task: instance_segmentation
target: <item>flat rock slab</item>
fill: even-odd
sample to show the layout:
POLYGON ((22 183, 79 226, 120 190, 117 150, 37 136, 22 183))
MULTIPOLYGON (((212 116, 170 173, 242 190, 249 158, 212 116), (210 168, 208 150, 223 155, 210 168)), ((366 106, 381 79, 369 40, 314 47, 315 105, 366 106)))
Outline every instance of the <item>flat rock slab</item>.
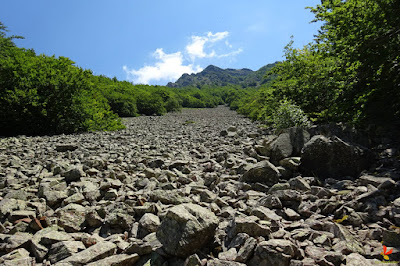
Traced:
POLYGON ((117 247, 114 243, 108 242, 100 242, 86 249, 67 258, 59 262, 61 264, 70 263, 68 264, 77 265, 85 265, 91 262, 97 261, 104 258, 108 257, 114 254, 117 247))

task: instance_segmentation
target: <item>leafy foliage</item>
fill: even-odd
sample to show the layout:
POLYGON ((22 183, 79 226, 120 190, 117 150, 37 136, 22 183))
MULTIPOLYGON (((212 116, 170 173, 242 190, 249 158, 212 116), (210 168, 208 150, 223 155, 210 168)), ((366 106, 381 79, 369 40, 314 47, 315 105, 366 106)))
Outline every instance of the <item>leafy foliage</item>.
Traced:
POLYGON ((293 48, 293 39, 285 48, 285 61, 277 63, 267 74, 275 76, 270 87, 262 88, 238 101, 234 108, 253 119, 257 119, 276 124, 276 108, 283 108, 286 100, 297 106, 314 122, 335 121, 350 122, 360 125, 371 123, 386 125, 400 122, 400 15, 400 0, 329 0, 309 9, 315 14, 315 20, 323 23, 315 41, 299 49, 293 48))
POLYGON ((71 133, 98 129, 113 130, 123 128, 118 117, 110 111, 106 101, 94 91, 89 81, 92 75, 90 71, 86 71, 74 66, 72 61, 64 57, 56 58, 42 55, 38 56, 31 50, 21 49, 11 45, 0 56, 0 126, 2 135, 29 134, 46 134, 71 133))
POLYGON ((272 118, 274 127, 278 129, 282 129, 292 127, 306 127, 311 126, 307 116, 302 109, 297 106, 286 100, 281 101, 277 110, 273 113, 272 118))
POLYGON ((347 83, 338 100, 339 104, 338 109, 344 113, 349 113, 354 121, 363 121, 367 119, 375 122, 380 121, 391 121, 399 118, 400 112, 400 18, 400 0, 349 0, 345 1, 335 0, 333 1, 326 1, 311 10, 316 15, 316 21, 323 21, 324 23, 318 36, 318 41, 326 45, 329 49, 330 55, 339 59, 337 71, 340 75, 340 80, 347 83))

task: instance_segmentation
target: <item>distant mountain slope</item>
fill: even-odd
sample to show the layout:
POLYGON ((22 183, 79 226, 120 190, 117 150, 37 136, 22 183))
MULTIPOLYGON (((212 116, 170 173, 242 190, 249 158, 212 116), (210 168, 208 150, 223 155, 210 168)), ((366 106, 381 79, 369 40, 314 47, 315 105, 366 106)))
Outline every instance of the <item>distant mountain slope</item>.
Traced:
POLYGON ((268 70, 272 68, 276 63, 272 63, 262 67, 259 70, 255 71, 246 68, 240 69, 222 69, 218 67, 211 65, 207 67, 202 71, 196 74, 184 74, 174 83, 170 82, 166 85, 169 87, 174 87, 201 86, 205 85, 224 86, 232 84, 239 85, 243 87, 255 87, 263 84, 269 80, 264 78, 264 77, 268 70))

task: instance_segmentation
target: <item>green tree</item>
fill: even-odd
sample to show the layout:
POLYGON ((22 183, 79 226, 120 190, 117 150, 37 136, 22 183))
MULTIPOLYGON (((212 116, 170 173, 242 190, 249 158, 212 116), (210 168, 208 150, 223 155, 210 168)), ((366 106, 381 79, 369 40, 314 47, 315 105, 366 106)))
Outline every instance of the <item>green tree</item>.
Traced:
POLYGON ((11 38, 6 37, 2 26, 3 31, 0 36, 0 43, 2 47, 0 55, 0 135, 7 135, 26 134, 30 135, 45 134, 71 133, 92 130, 113 130, 123 128, 120 119, 110 111, 107 103, 103 97, 96 92, 91 83, 92 72, 74 66, 74 62, 64 57, 55 58, 54 56, 36 55, 33 50, 27 50, 16 47, 11 38))
POLYGON ((338 59, 337 71, 340 73, 341 79, 347 86, 340 94, 337 102, 341 103, 338 108, 343 113, 350 113, 354 121, 386 122, 400 119, 400 0, 326 0, 310 10, 315 14, 316 20, 323 22, 317 41, 326 45, 329 55, 338 59))

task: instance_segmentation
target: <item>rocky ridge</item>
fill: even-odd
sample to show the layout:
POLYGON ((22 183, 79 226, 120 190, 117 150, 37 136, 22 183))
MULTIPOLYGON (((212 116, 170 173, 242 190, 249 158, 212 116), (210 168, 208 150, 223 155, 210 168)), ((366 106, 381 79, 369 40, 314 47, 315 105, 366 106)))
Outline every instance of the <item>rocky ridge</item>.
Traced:
POLYGON ((194 87, 211 86, 218 86, 239 85, 244 88, 249 87, 256 87, 261 85, 273 79, 273 77, 265 77, 265 73, 266 73, 277 63, 272 63, 274 64, 269 64, 262 67, 259 70, 255 71, 246 68, 240 69, 222 69, 216 66, 210 65, 202 71, 198 73, 186 74, 188 73, 183 74, 175 83, 169 82, 166 87, 180 88, 190 86, 194 87))
POLYGON ((159 117, 143 117, 124 119, 127 129, 121 131, 38 137, 17 137, 0 139, 0 265, 292 265, 375 265, 383 262, 383 245, 393 250, 385 263, 395 266, 400 259, 400 191, 399 151, 394 146, 394 140, 377 135, 365 137, 350 129, 336 125, 314 127, 308 130, 292 128, 274 135, 225 107, 211 109, 189 109, 159 117))

